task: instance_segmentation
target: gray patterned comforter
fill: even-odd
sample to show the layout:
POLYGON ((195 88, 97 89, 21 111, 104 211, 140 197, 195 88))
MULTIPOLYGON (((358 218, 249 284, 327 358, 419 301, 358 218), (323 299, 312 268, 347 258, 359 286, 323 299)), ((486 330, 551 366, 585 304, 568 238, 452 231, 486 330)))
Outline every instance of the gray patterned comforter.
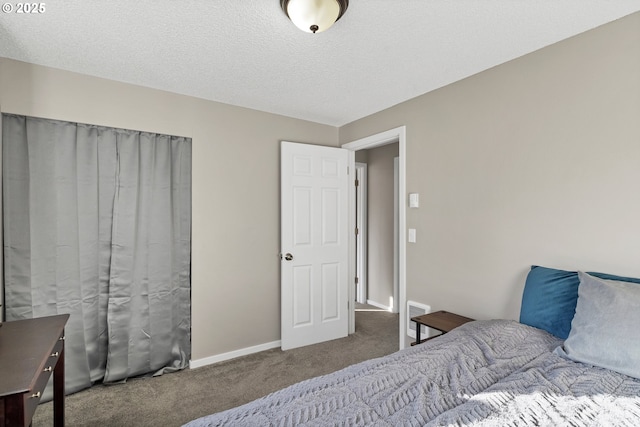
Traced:
POLYGON ((568 360, 552 352, 562 341, 545 332, 513 321, 494 320, 470 322, 441 337, 391 355, 357 364, 331 374, 304 381, 242 406, 192 421, 186 425, 192 427, 215 426, 316 426, 339 425, 382 426, 564 426, 640 426, 640 381, 614 372, 568 360))

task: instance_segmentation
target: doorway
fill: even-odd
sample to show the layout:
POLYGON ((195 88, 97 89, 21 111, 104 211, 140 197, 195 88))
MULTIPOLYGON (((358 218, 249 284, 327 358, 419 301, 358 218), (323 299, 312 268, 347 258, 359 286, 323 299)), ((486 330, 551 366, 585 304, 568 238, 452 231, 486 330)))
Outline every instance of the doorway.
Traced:
MULTIPOLYGON (((367 304, 367 274, 368 270, 367 241, 368 230, 367 213, 368 204, 367 163, 356 161, 355 166, 356 176, 355 184, 356 200, 356 275, 355 283, 356 289, 356 302, 359 304, 367 304)), ((358 156, 356 153, 356 160, 358 156)))
POLYGON ((391 313, 398 313, 398 268, 397 257, 398 247, 397 216, 398 204, 397 176, 398 142, 355 152, 356 164, 356 178, 355 182, 356 200, 356 303, 366 304, 391 313))
MULTIPOLYGON (((394 143, 398 143, 397 178, 397 193, 395 198, 398 202, 397 215, 397 250, 397 298, 394 296, 398 309, 400 319, 399 324, 399 349, 404 348, 405 344, 404 336, 407 323, 401 320, 405 318, 406 292, 406 206, 404 198, 406 191, 406 128, 402 126, 394 129, 364 138, 342 145, 342 148, 350 150, 350 157, 349 162, 355 169, 355 156, 357 151, 379 147, 394 143)), ((355 280, 357 267, 356 262, 356 233, 350 233, 350 254, 349 276, 355 280)), ((355 333, 355 315, 354 302, 356 298, 356 286, 350 286, 350 299, 351 303, 349 314, 349 333, 355 333)), ((355 230, 356 222, 356 194, 355 187, 353 185, 350 196, 350 213, 349 218, 351 230, 355 230)))

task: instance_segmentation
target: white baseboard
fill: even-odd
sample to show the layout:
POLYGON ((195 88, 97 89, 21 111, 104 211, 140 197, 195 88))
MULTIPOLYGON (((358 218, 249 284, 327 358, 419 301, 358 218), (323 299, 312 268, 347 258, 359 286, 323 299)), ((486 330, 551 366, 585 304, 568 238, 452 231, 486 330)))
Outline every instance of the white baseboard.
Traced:
POLYGON ((238 357, 249 355, 255 353, 280 347, 282 342, 280 340, 241 349, 196 360, 191 360, 188 368, 193 369, 213 364, 238 357))
POLYGON ((392 312, 393 307, 387 306, 384 305, 371 300, 367 300, 367 304, 371 305, 376 307, 387 311, 392 312))

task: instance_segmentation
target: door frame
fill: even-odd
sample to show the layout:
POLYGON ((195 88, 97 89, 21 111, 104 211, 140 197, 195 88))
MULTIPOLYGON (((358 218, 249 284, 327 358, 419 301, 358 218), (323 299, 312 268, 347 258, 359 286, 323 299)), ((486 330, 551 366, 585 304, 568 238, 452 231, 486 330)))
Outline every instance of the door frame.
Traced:
POLYGON ((367 239, 368 235, 367 214, 368 205, 367 196, 367 163, 355 163, 356 178, 359 182, 356 192, 356 226, 359 232, 360 244, 359 252, 356 245, 356 277, 358 277, 358 282, 356 288, 356 301, 366 305, 368 296, 367 291, 367 239))
POLYGON ((399 190, 399 157, 394 157, 394 219, 393 223, 394 237, 394 248, 393 252, 394 260, 394 266, 393 273, 394 277, 393 294, 393 303, 391 309, 392 313, 399 313, 399 279, 398 275, 399 269, 399 207, 400 205, 399 194, 401 194, 399 190))
MULTIPOLYGON (((399 146, 399 177, 398 194, 399 216, 399 232, 398 241, 399 248, 398 261, 399 299, 398 303, 400 320, 399 325, 399 348, 403 349, 405 345, 406 322, 404 321, 406 309, 406 217, 407 205, 405 200, 406 188, 406 126, 402 126, 344 144, 341 147, 349 150, 349 168, 355 172, 355 151, 377 147, 397 142, 399 146)), ((349 277, 354 281, 356 270, 356 251, 355 232, 349 232, 349 277)), ((349 286, 349 333, 355 333, 355 286, 349 286)), ((349 204, 349 229, 355 231, 355 186, 350 185, 349 204)))

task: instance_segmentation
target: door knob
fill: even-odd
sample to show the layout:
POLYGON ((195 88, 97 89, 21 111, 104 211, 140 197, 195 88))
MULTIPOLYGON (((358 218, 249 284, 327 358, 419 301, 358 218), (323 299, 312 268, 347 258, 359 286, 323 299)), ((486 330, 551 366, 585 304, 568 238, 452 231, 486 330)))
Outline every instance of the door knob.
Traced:
POLYGON ((285 260, 289 261, 293 260, 293 255, 290 253, 286 253, 284 257, 285 260))

